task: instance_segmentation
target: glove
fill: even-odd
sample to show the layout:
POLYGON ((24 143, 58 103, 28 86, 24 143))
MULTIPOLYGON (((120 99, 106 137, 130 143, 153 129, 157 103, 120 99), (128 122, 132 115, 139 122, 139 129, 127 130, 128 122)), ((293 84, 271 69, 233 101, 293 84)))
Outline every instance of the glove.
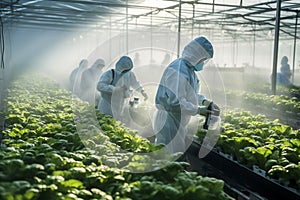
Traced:
POLYGON ((220 111, 220 109, 218 105, 213 102, 209 100, 205 99, 205 101, 204 99, 202 104, 207 107, 212 103, 212 110, 216 110, 220 111))
POLYGON ((143 95, 144 99, 145 102, 148 98, 148 95, 146 94, 144 90, 142 90, 141 93, 143 95))
POLYGON ((205 116, 210 113, 212 113, 212 111, 208 110, 207 107, 203 106, 199 107, 198 106, 197 114, 205 116))
POLYGON ((212 102, 211 101, 211 105, 212 115, 219 116, 220 114, 220 109, 217 104, 216 104, 212 102))
POLYGON ((114 88, 115 93, 116 92, 120 92, 124 91, 125 88, 124 87, 120 87, 118 86, 114 88))
POLYGON ((213 110, 220 110, 219 106, 217 104, 213 103, 213 110))
POLYGON ((202 105, 207 107, 208 106, 209 106, 212 101, 205 99, 202 101, 202 105))

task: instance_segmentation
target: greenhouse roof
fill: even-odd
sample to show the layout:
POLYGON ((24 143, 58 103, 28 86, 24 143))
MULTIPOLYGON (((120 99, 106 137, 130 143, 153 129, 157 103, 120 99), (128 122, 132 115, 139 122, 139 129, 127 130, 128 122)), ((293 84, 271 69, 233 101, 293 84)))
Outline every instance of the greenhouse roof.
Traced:
MULTIPOLYGON (((277 2, 276 0, 184 0, 101 0, 25 0, 2 0, 0 4, 2 22, 13 27, 67 30, 72 30, 80 28, 107 29, 128 29, 132 30, 152 28, 169 28, 176 31, 180 27, 181 32, 191 33, 203 30, 211 30, 216 36, 221 35, 233 38, 237 35, 240 37, 246 37, 255 34, 263 38, 273 38, 275 26, 277 2)), ((294 39, 295 35, 299 38, 300 34, 295 34, 300 25, 299 15, 300 5, 299 0, 281 0, 280 21, 280 37, 283 39, 294 39)))

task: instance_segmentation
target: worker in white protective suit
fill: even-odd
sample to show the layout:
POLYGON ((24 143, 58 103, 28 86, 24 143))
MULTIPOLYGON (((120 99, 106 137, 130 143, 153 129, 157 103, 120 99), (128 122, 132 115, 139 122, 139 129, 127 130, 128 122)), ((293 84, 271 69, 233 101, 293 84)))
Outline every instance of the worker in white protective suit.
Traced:
POLYGON ((290 69, 290 65, 288 63, 288 58, 287 56, 283 56, 281 60, 281 64, 280 73, 277 74, 277 78, 278 84, 287 86, 291 86, 293 85, 290 79, 291 79, 292 74, 290 69))
POLYGON ((98 92, 96 92, 96 86, 103 69, 105 66, 105 61, 102 59, 97 59, 91 67, 87 69, 82 73, 81 80, 81 99, 86 101, 90 103, 92 105, 98 105, 99 99, 100 97, 98 92))
POLYGON ((125 123, 128 116, 124 116, 123 111, 125 104, 128 100, 131 95, 133 89, 141 93, 146 100, 148 97, 140 83, 137 80, 135 74, 131 71, 133 67, 133 63, 130 57, 126 56, 122 56, 116 63, 115 69, 111 69, 103 73, 100 78, 97 85, 97 90, 100 91, 101 96, 98 107, 100 113, 106 114, 113 117, 117 120, 119 120, 125 123))
POLYGON ((70 82, 69 89, 72 91, 77 95, 80 95, 80 92, 81 76, 84 70, 87 69, 88 65, 88 60, 86 59, 82 59, 79 64, 79 66, 72 71, 69 78, 69 84, 70 82))
POLYGON ((156 145, 165 144, 165 153, 185 152, 186 148, 185 140, 187 133, 187 126, 191 117, 198 114, 205 115, 211 112, 206 108, 211 102, 198 92, 200 86, 199 81, 195 72, 201 71, 203 68, 204 62, 212 58, 214 53, 213 46, 207 38, 200 36, 193 40, 185 46, 181 57, 170 63, 163 73, 156 95, 155 100, 157 110, 154 119, 154 130, 156 134, 156 145))
MULTIPOLYGON (((281 60, 281 63, 280 72, 277 72, 276 77, 276 82, 278 85, 287 86, 293 86, 293 84, 290 79, 291 79, 292 73, 290 69, 290 65, 288 63, 288 58, 287 56, 283 56, 281 60)), ((271 73, 270 78, 271 84, 272 82, 272 75, 271 73)))
POLYGON ((171 57, 169 53, 166 53, 164 58, 161 64, 162 67, 166 67, 169 63, 170 64, 171 57))

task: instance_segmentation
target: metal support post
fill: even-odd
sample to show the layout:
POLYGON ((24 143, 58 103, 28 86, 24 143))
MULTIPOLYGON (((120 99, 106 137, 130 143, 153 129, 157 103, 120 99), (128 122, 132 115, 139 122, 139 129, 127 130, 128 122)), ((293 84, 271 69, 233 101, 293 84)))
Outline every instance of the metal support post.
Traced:
POLYGON ((272 81, 272 91, 275 96, 276 93, 276 87, 277 69, 278 51, 279 38, 280 24, 280 20, 281 4, 281 0, 277 0, 276 17, 275 32, 274 45, 273 60, 273 64, 272 81))
POLYGON ((178 24, 178 36, 177 51, 177 57, 179 57, 180 53, 180 47, 181 37, 180 39, 181 35, 181 7, 182 3, 181 0, 179 2, 179 9, 178 24))
POLYGON ((256 43, 256 24, 254 24, 253 40, 253 53, 252 66, 254 69, 255 65, 255 52, 256 54, 255 50, 256 51, 255 47, 256 43))
POLYGON ((298 24, 299 10, 296 15, 295 29, 294 38, 294 42, 293 57, 293 67, 292 78, 292 82, 294 85, 294 81, 295 67, 295 61, 296 53, 297 37, 297 22, 298 24))
POLYGON ((128 34, 128 20, 129 22, 128 17, 128 0, 126 0, 126 54, 128 55, 129 52, 128 47, 129 43, 128 34))
POLYGON ((195 19, 194 21, 195 15, 195 4, 192 4, 193 8, 193 12, 192 23, 191 38, 192 40, 194 36, 194 25, 195 19))

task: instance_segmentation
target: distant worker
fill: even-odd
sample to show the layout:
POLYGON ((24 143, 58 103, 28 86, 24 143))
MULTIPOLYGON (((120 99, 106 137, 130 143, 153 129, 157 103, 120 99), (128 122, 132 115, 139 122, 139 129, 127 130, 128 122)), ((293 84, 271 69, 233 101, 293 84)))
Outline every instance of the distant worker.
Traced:
POLYGON ((74 92, 78 95, 80 92, 80 85, 82 72, 88 67, 88 60, 86 59, 82 59, 79 64, 79 66, 72 71, 69 78, 70 87, 69 85, 70 90, 74 92))
MULTIPOLYGON (((157 112, 155 113, 154 126, 154 130, 156 134, 156 140, 155 142, 157 145, 162 144, 166 145, 165 152, 169 153, 184 152, 186 148, 185 140, 188 133, 187 126, 192 116, 199 114, 204 115, 211 112, 206 108, 212 103, 203 95, 198 93, 200 85, 199 80, 195 72, 202 71, 205 62, 212 58, 214 53, 213 46, 207 38, 201 36, 196 38, 186 45, 183 50, 182 54, 183 55, 168 65, 163 74, 156 94, 155 101, 157 112)), ((218 106, 214 104, 216 109, 218 106)))
POLYGON ((133 67, 133 63, 130 57, 126 56, 122 56, 117 62, 115 66, 115 69, 111 69, 107 71, 102 74, 99 81, 97 85, 97 90, 100 91, 101 96, 98 107, 100 113, 106 114, 111 116, 118 120, 123 121, 129 116, 124 116, 123 112, 125 104, 126 99, 128 100, 132 92, 131 88, 141 93, 146 100, 148 97, 143 88, 137 80, 135 74, 131 71, 133 67))
POLYGON ((136 52, 134 57, 134 61, 133 61, 135 66, 139 66, 141 62, 140 59, 140 54, 137 52, 136 52))
POLYGON ((97 59, 91 67, 87 69, 82 73, 81 82, 81 99, 86 101, 90 103, 92 105, 98 105, 99 97, 98 91, 97 93, 96 90, 96 86, 101 74, 102 74, 102 71, 105 66, 105 61, 102 59, 97 59))
POLYGON ((169 53, 166 53, 163 60, 161 64, 162 67, 167 67, 170 63, 170 61, 171 57, 169 53))
POLYGON ((290 79, 291 79, 292 73, 290 69, 290 65, 288 63, 288 58, 287 56, 283 56, 281 60, 281 64, 280 73, 282 75, 278 75, 277 73, 277 78, 278 84, 285 85, 285 86, 289 86, 293 85, 290 79))
MULTIPOLYGON (((289 86, 293 86, 293 85, 290 79, 291 79, 292 73, 290 69, 290 65, 288 63, 288 58, 287 56, 283 56, 281 60, 281 63, 280 72, 277 73, 276 82, 278 85, 289 86)), ((272 83, 272 74, 270 78, 271 80, 272 83)))

